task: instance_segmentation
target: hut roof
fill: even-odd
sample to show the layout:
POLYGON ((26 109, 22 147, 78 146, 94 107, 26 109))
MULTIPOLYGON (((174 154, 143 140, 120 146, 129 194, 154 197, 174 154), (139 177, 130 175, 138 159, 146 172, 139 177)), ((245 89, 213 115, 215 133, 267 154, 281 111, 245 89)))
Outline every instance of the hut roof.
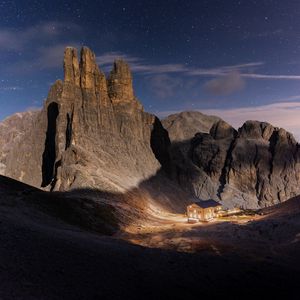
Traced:
POLYGON ((214 200, 210 199, 211 200, 201 201, 197 201, 193 203, 202 208, 206 208, 213 207, 221 206, 221 204, 214 200))

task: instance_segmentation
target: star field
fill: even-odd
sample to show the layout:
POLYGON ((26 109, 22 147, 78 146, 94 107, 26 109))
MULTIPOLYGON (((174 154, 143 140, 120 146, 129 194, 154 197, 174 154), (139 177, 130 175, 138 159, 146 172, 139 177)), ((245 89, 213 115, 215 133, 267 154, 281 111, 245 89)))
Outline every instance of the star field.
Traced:
POLYGON ((64 47, 70 45, 80 48, 83 44, 89 46, 96 54, 101 68, 107 73, 114 58, 121 57, 127 60, 132 67, 136 93, 147 110, 162 116, 172 111, 195 109, 208 110, 217 109, 224 110, 248 107, 258 107, 293 100, 294 102, 300 100, 300 1, 263 0, 259 1, 244 0, 238 1, 224 0, 202 1, 180 0, 149 1, 24 1, 0 1, 0 99, 1 103, 0 120, 12 113, 34 107, 40 107, 52 82, 62 77, 62 57, 64 47))

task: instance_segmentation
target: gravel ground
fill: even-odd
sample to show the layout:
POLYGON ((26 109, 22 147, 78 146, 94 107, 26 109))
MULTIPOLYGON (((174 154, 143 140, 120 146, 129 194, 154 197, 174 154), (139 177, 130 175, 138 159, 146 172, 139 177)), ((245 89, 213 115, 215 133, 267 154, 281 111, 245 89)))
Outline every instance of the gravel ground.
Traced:
MULTIPOLYGON (((82 230, 45 213, 26 203, 26 194, 19 192, 25 187, 16 186, 14 191, 8 191, 6 186, 0 184, 0 299, 147 299, 182 299, 209 296, 229 297, 234 300, 243 297, 259 297, 276 292, 277 296, 293 299, 298 299, 294 293, 298 290, 300 275, 299 265, 269 259, 253 258, 243 254, 229 251, 223 255, 206 250, 195 253, 185 253, 172 250, 151 248, 134 245, 114 237, 101 235, 82 230)), ((290 246, 288 251, 294 251, 290 246)))

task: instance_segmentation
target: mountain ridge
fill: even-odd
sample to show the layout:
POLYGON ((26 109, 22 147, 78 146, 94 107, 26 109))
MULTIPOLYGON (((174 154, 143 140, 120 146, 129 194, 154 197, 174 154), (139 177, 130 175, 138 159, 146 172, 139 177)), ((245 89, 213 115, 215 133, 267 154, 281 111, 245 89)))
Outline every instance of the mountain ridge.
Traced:
POLYGON ((227 207, 236 206, 255 209, 276 204, 298 195, 300 191, 299 187, 300 157, 299 145, 291 133, 265 122, 253 121, 247 121, 237 130, 221 119, 212 126, 209 133, 199 132, 191 139, 178 143, 174 143, 171 149, 172 164, 174 165, 172 177, 178 180, 181 186, 194 191, 197 196, 203 199, 213 198, 220 201, 227 207))
MULTIPOLYGON (((51 88, 44 106, 39 116, 36 120, 34 129, 30 134, 34 139, 28 135, 25 139, 30 140, 15 147, 16 151, 8 158, 10 162, 7 167, 6 174, 14 178, 23 180, 31 185, 47 187, 52 184, 51 189, 67 189, 72 186, 76 187, 76 180, 83 172, 70 178, 70 165, 66 166, 68 172, 64 168, 64 161, 68 159, 68 164, 77 159, 76 155, 87 156, 83 159, 99 160, 95 157, 89 155, 98 149, 103 149, 102 156, 106 156, 104 164, 113 158, 108 157, 121 151, 120 156, 124 157, 118 164, 126 163, 122 168, 126 174, 126 168, 131 170, 131 174, 136 173, 137 180, 146 178, 154 174, 160 167, 151 149, 150 143, 152 126, 155 122, 155 117, 144 112, 142 106, 135 97, 132 86, 132 78, 128 65, 123 61, 119 60, 115 62, 112 72, 107 80, 104 74, 97 66, 94 53, 86 47, 82 48, 80 60, 79 62, 76 49, 68 47, 65 51, 64 62, 64 81, 57 80, 51 88), (131 149, 141 149, 140 157, 144 157, 144 163, 149 162, 146 168, 139 166, 140 162, 135 158, 131 149), (32 144, 34 153, 25 159, 19 154, 26 151, 23 144, 32 144), (26 168, 30 169, 34 164, 37 171, 28 173, 26 168), (127 164, 126 157, 130 160, 137 161, 133 164, 127 164)), ((77 185, 82 186, 82 182, 77 185)))
MULTIPOLYGON (((3 121, 0 126, 1 141, 0 146, 0 172, 5 175, 46 190, 59 191, 82 188, 100 189, 109 192, 124 193, 138 187, 141 182, 151 181, 158 173, 168 187, 178 183, 177 189, 186 199, 181 203, 187 203, 193 194, 204 200, 212 198, 223 203, 227 207, 237 206, 247 208, 257 208, 277 204, 300 193, 300 154, 299 145, 290 133, 265 122, 247 121, 237 130, 216 116, 207 116, 199 112, 184 112, 172 115, 161 121, 155 116, 146 112, 134 93, 132 75, 128 64, 122 60, 116 60, 110 73, 107 78, 96 63, 96 56, 89 48, 83 47, 79 57, 75 48, 67 47, 64 54, 64 80, 57 80, 50 88, 47 99, 41 111, 27 114, 23 124, 19 114, 12 118, 19 127, 9 132, 4 131, 3 121)), ((167 188, 166 201, 178 204, 176 197, 167 188)))

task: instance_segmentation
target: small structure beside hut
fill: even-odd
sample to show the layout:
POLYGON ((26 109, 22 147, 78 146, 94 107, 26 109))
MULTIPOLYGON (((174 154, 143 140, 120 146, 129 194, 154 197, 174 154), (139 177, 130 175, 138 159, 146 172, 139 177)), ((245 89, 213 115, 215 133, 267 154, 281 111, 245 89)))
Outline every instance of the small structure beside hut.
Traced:
POLYGON ((191 223, 195 223, 201 221, 208 221, 213 219, 217 217, 218 216, 218 212, 222 210, 222 208, 221 204, 216 201, 211 199, 211 200, 202 201, 200 200, 193 203, 187 206, 187 210, 188 222, 191 223))

